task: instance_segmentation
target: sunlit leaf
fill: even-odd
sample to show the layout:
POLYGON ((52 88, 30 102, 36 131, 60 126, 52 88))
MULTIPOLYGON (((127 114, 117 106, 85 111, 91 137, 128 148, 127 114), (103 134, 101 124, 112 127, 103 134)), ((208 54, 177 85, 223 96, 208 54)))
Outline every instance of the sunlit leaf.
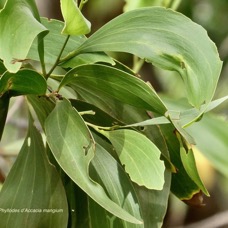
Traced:
POLYGON ((15 227, 15 223, 18 228, 27 227, 39 227, 57 227, 61 228, 67 226, 68 216, 68 207, 65 192, 60 178, 55 168, 50 163, 47 157, 41 136, 35 127, 30 123, 29 131, 18 157, 11 170, 0 192, 0 218, 2 227, 15 227), (13 213, 12 210, 16 210, 13 213))
POLYGON ((71 86, 75 91, 80 93, 80 90, 85 91, 89 93, 95 94, 100 92, 104 96, 110 97, 133 106, 150 110, 163 114, 166 112, 166 108, 154 90, 144 82, 142 80, 120 70, 116 69, 112 67, 101 65, 96 64, 92 65, 83 65, 75 68, 68 72, 62 81, 59 87, 60 88, 65 85, 71 86))
POLYGON ((63 34, 72 35, 81 35, 86 34, 90 32, 91 25, 89 21, 83 16, 75 1, 73 0, 62 0, 60 1, 61 5, 61 9, 62 13, 65 23, 65 25, 62 31, 63 34))
POLYGON ((158 148, 147 138, 143 135, 134 131, 130 130, 116 130, 114 131, 102 131, 102 134, 110 140, 114 147, 118 155, 121 162, 125 167, 126 172, 130 175, 131 180, 141 186, 145 186, 146 188, 151 189, 162 190, 164 183, 164 173, 165 167, 163 161, 160 160, 160 152, 158 148))
POLYGON ((38 36, 37 35, 43 32, 47 32, 47 29, 41 24, 37 21, 38 13, 34 1, 24 0, 8 0, 3 8, 0 12, 0 58, 4 60, 4 64, 9 71, 15 73, 21 68, 22 62, 26 57, 34 39, 38 36))
POLYGON ((159 7, 148 7, 146 8, 130 11, 119 16, 105 25, 91 36, 82 45, 72 56, 79 53, 103 51, 108 51, 127 52, 138 56, 148 61, 161 68, 178 72, 184 81, 187 94, 190 103, 197 107, 204 103, 209 103, 213 97, 221 69, 222 63, 219 58, 217 50, 214 44, 209 38, 205 30, 200 26, 194 23, 188 18, 181 14, 172 10, 159 7))
POLYGON ((94 156, 95 151, 95 147, 92 136, 89 130, 86 126, 83 120, 76 110, 71 105, 69 101, 65 100, 61 101, 58 101, 55 108, 46 121, 45 126, 47 141, 55 158, 61 167, 71 179, 95 201, 111 213, 124 220, 134 223, 141 223, 138 219, 134 217, 111 200, 106 194, 103 188, 89 177, 88 171, 89 165, 94 156))
POLYGON ((10 96, 15 96, 31 94, 42 95, 46 93, 47 86, 46 81, 40 74, 35 71, 26 69, 23 69, 16 73, 13 73, 5 72, 0 79, 0 96, 6 92, 8 92, 10 96))

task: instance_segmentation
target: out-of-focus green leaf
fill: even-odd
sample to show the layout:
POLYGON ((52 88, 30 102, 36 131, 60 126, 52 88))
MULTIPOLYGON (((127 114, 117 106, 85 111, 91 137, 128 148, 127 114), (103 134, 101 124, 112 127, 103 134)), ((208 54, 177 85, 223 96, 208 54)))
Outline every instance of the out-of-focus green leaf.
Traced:
POLYGON ((61 167, 72 180, 94 200, 111 213, 120 218, 127 221, 140 224, 142 222, 134 217, 111 200, 106 194, 103 188, 89 177, 88 171, 89 165, 94 156, 95 150, 94 142, 91 134, 80 115, 77 112, 71 105, 69 101, 65 100, 61 101, 58 101, 55 108, 46 121, 45 126, 47 141, 55 158, 61 167))
POLYGON ((192 125, 186 129, 190 133, 195 136, 196 146, 204 155, 211 163, 214 167, 224 175, 228 177, 228 165, 227 167, 228 161, 227 151, 228 145, 228 134, 227 130, 228 128, 228 124, 227 120, 211 115, 206 114, 200 121, 192 125))
POLYGON ((209 105, 207 107, 205 112, 208 112, 214 109, 218 106, 222 104, 223 102, 227 101, 228 97, 228 95, 226 96, 225 96, 219 99, 213 101, 209 103, 209 105))
POLYGON ((6 92, 8 92, 10 96, 15 96, 31 94, 42 95, 46 93, 47 86, 46 81, 40 74, 35 71, 26 69, 23 69, 16 73, 5 72, 0 79, 0 96, 6 92))
POLYGON ((89 21, 83 16, 80 10, 74 0, 62 0, 60 1, 61 5, 61 9, 62 13, 65 23, 65 25, 62 31, 63 34, 72 35, 82 35, 86 34, 90 32, 91 25, 89 21))
POLYGON ((18 228, 29 227, 41 227, 57 227, 61 228, 67 226, 68 216, 68 207, 65 192, 60 178, 55 168, 50 163, 47 157, 41 136, 40 134, 30 121, 29 131, 21 150, 0 192, 0 206, 1 210, 0 213, 1 227, 15 227, 15 223, 18 228))
POLYGON ((43 32, 47 33, 47 29, 41 24, 37 21, 38 13, 34 1, 24 0, 8 0, 3 8, 0 12, 0 58, 3 59, 4 64, 9 71, 13 73, 17 72, 20 68, 22 64, 21 60, 25 59, 31 46, 33 41, 37 36, 39 34, 43 32))
POLYGON ((0 142, 1 140, 4 129, 7 115, 8 111, 9 103, 10 98, 8 94, 7 93, 2 96, 0 96, 0 142))
POLYGON ((68 72, 61 82, 59 89, 63 86, 67 85, 71 87, 80 94, 80 90, 81 91, 94 94, 101 92, 104 97, 109 97, 134 106, 154 111, 163 114, 166 112, 166 108, 154 90, 144 82, 138 78, 134 77, 134 76, 109 66, 95 64, 93 65, 83 65, 75 68, 68 72))
POLYGON ((219 58, 217 50, 215 45, 209 38, 205 30, 200 26, 194 23, 188 18, 181 14, 172 10, 159 7, 150 7, 127 12, 119 16, 105 25, 86 40, 78 50, 71 54, 71 56, 86 52, 109 51, 127 52, 138 56, 148 61, 161 68, 178 72, 184 81, 187 94, 190 103, 197 107, 204 103, 209 103, 213 97, 221 69, 222 63, 219 58))
MULTIPOLYGON (((113 157, 103 148, 98 144, 96 144, 96 151, 94 159, 92 160, 92 164, 90 172, 93 179, 97 182, 101 184, 108 194, 118 205, 122 207, 127 211, 128 211, 132 214, 137 218, 141 220, 141 218, 138 200, 131 182, 130 182, 129 178, 123 169, 113 157)), ((110 225, 104 227, 113 227, 109 224, 113 222, 114 227, 141 227, 140 225, 132 224, 122 220, 120 220, 115 216, 115 220, 110 213, 104 211, 99 215, 98 211, 102 211, 102 209, 95 211, 90 207, 90 216, 92 213, 91 219, 92 227, 101 227, 100 221, 107 220, 103 222, 110 225)))
POLYGON ((164 183, 164 173, 165 167, 163 161, 160 160, 160 152, 158 148, 147 138, 143 135, 132 130, 117 130, 113 131, 102 131, 101 133, 110 140, 114 147, 118 155, 121 162, 125 167, 126 172, 130 175, 131 180, 141 186, 145 186, 146 188, 151 189, 162 190, 164 183))
POLYGON ((154 6, 158 6, 169 7, 173 9, 176 9, 180 3, 182 1, 180 0, 125 0, 126 3, 124 7, 124 11, 128 11, 143 7, 154 6))

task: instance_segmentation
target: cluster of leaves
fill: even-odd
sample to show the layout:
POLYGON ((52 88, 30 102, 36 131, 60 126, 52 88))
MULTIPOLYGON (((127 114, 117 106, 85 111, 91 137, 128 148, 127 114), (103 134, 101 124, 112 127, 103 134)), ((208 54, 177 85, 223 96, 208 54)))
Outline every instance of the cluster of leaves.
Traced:
POLYGON ((82 0, 79 5, 72 0, 60 0, 64 22, 40 18, 34 0, 8 0, 0 12, 0 137, 3 132, 9 104, 11 97, 25 95, 29 109, 29 126, 27 136, 16 160, 0 192, 0 207, 6 211, 0 211, 0 218, 3 227, 35 227, 78 227, 160 227, 166 211, 170 191, 186 203, 202 205, 201 194, 209 195, 200 178, 196 167, 192 146, 196 143, 185 128, 201 118, 203 114, 223 102, 227 97, 211 102, 219 77, 222 65, 214 43, 209 39, 205 30, 183 15, 172 10, 160 7, 149 7, 127 12, 112 20, 88 38, 84 35, 90 32, 90 22, 82 15, 81 10, 86 1, 82 0), (137 77, 137 74, 105 53, 113 51, 130 53, 160 68, 178 72, 184 82, 188 99, 193 108, 185 110, 170 110, 152 87, 137 77), (40 123, 44 138, 34 125, 34 114, 40 123), (10 213, 14 208, 16 213, 10 213))

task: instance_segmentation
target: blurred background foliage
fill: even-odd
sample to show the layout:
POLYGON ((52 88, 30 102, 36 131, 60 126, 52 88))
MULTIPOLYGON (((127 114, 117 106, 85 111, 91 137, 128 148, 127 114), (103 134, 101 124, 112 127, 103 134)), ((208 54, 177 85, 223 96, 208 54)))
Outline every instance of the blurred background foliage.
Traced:
MULTIPOLYGON (((223 211, 228 211, 228 110, 228 102, 226 101, 211 113, 204 116, 202 120, 189 128, 189 130, 196 139, 197 145, 194 150, 198 166, 201 176, 210 192, 211 198, 205 198, 206 207, 201 208, 192 208, 188 207, 171 195, 168 212, 165 220, 164 227, 188 227, 188 224, 201 220, 223 211)), ((91 34, 103 25, 126 10, 136 7, 142 6, 153 5, 171 6, 205 28, 210 38, 216 43, 220 56, 224 63, 220 78, 214 99, 227 95, 228 73, 228 0, 222 0, 215 1, 205 0, 176 0, 172 1, 162 0, 142 0, 137 2, 137 0, 113 0, 89 0, 83 9, 83 13, 92 24, 92 30, 91 34)), ((27 124, 26 120, 27 110, 23 97, 17 97, 11 101, 6 126, 0 146, 0 187, 11 167, 26 135, 27 124)), ((187 104, 184 98, 185 93, 181 79, 175 72, 169 72, 155 68, 150 64, 144 63, 139 72, 141 76, 145 81, 149 81, 159 93, 168 105, 178 106, 187 104)), ((41 16, 62 20, 59 4, 59 0, 36 0, 41 16)), ((128 54, 120 53, 114 55, 114 57, 130 67, 134 67, 134 57, 128 54)), ((4 0, 0 0, 0 7, 3 7, 4 0)), ((228 220, 226 225, 216 227, 228 227, 228 220)))

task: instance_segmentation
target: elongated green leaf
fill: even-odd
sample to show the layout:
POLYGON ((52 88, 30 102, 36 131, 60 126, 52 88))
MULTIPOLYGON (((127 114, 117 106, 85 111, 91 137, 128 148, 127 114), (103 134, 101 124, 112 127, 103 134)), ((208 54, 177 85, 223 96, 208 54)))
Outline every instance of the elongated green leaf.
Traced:
POLYGON ((180 150, 180 154, 183 165, 186 171, 190 177, 200 188, 205 195, 209 196, 209 194, 200 177, 198 173, 197 169, 193 152, 190 148, 186 154, 186 152, 183 146, 181 146, 180 150))
MULTIPOLYGON (((204 112, 208 112, 214 109, 218 106, 227 101, 228 97, 228 96, 227 96, 214 100, 207 105, 203 105, 198 109, 195 108, 189 109, 184 110, 179 112, 179 115, 176 120, 178 120, 181 127, 185 128, 193 123, 193 122, 198 121, 204 116, 200 115, 204 112)), ((182 109, 181 104, 178 108, 179 110, 182 109)), ((174 101, 173 102, 173 103, 178 104, 178 102, 174 101)), ((171 115, 172 117, 172 114, 171 115)))
POLYGON ((112 67, 101 65, 96 64, 92 65, 85 65, 77 67, 68 72, 62 81, 59 87, 60 88, 65 85, 71 86, 76 92, 85 91, 89 93, 95 94, 100 92, 105 96, 113 98, 134 106, 154 111, 163 114, 166 112, 166 108, 154 90, 141 80, 135 77, 120 70, 116 69, 112 67))
POLYGON ((153 125, 166 124, 170 124, 170 122, 167 118, 163 117, 155 117, 157 118, 153 118, 148 120, 146 120, 138 123, 130 124, 123 127, 135 127, 144 126, 153 125))
POLYGON ((24 0, 8 0, 3 8, 0 12, 0 58, 4 60, 4 64, 9 71, 15 73, 21 68, 22 62, 26 57, 34 39, 42 32, 47 32, 46 28, 41 24, 37 21, 38 13, 34 1, 24 0))
POLYGON ((164 172, 165 168, 164 164, 160 159, 160 152, 158 148, 148 139, 143 135, 134 131, 130 130, 116 130, 114 131, 108 131, 102 132, 112 143, 118 155, 121 162, 125 167, 126 172, 130 175, 131 180, 138 184, 138 185, 148 187, 146 188, 151 189, 162 190, 164 183, 164 172))
POLYGON ((93 64, 99 62, 103 62, 108 63, 112 65, 115 65, 115 63, 113 59, 104 53, 100 52, 98 53, 94 52, 96 53, 85 53, 81 54, 74 58, 70 59, 70 60, 65 62, 61 64, 61 67, 68 68, 68 67, 73 68, 74 68, 80 65, 87 64, 93 64))
POLYGON ((68 207, 65 192, 60 178, 55 168, 50 163, 47 157, 41 136, 35 127, 30 123, 29 131, 18 157, 11 170, 0 192, 0 206, 1 210, 0 213, 1 227, 15 227, 15 223, 18 228, 30 227, 57 227, 61 228, 67 226, 68 214, 68 207))
POLYGON ((214 100, 211 102, 210 102, 205 111, 206 112, 208 112, 214 109, 220 105, 224 102, 226 102, 228 99, 228 95, 226 96, 225 96, 216 100, 214 100))
POLYGON ((31 94, 42 95, 46 93, 47 86, 46 81, 40 74, 35 71, 26 69, 24 69, 20 71, 14 74, 14 73, 5 72, 0 79, 0 96, 6 92, 8 92, 10 96, 15 96, 31 94))
POLYGON ((193 148, 189 148, 187 152, 184 146, 181 138, 179 134, 177 134, 177 137, 179 141, 180 145, 180 157, 183 165, 185 169, 185 170, 189 176, 202 191, 205 195, 209 196, 209 194, 201 179, 200 178, 199 174, 197 170, 196 164, 194 156, 192 149, 193 148))
POLYGON ((74 0, 61 0, 61 9, 62 13, 65 23, 65 25, 62 31, 63 34, 72 35, 82 35, 86 34, 90 32, 91 25, 90 23, 82 14, 74 0))
POLYGON ((121 15, 108 23, 92 35, 88 39, 72 56, 79 53, 103 51, 109 51, 128 52, 138 56, 152 63, 156 66, 169 70, 177 71, 181 76, 185 84, 188 97, 190 103, 197 107, 204 103, 209 103, 213 97, 221 69, 222 64, 219 58, 217 50, 214 44, 209 38, 205 30, 200 26, 194 23, 189 19, 183 15, 172 10, 158 7, 146 8, 130 11, 121 15))
POLYGON ((4 94, 4 95, 0 97, 0 142, 1 140, 4 129, 7 115, 8 112, 9 102, 10 99, 8 94, 4 94))
POLYGON ((115 203, 107 196, 103 188, 89 177, 88 171, 89 165, 94 156, 95 150, 94 143, 91 134, 81 117, 77 112, 66 99, 58 102, 54 110, 49 116, 46 121, 45 126, 46 131, 47 141, 55 158, 61 167, 74 182, 83 190, 94 200, 103 207, 110 212, 120 218, 127 221, 134 223, 142 223, 139 220, 131 215, 115 203))
MULTIPOLYGON (((177 172, 172 174, 171 190, 179 199, 183 200, 187 203, 191 204, 191 199, 192 199, 200 193, 200 187, 198 187, 196 183, 190 178, 185 169, 182 163, 180 155, 180 145, 178 139, 176 138, 174 132, 173 134, 174 128, 170 125, 160 125, 161 130, 164 135, 170 154, 171 161, 175 166, 177 170, 177 172)), ((200 200, 197 202, 199 207, 202 203, 200 200)))
MULTIPOLYGON (((96 144, 96 153, 94 159, 92 160, 92 164, 93 170, 92 168, 90 172, 92 178, 103 186, 106 190, 108 194, 113 200, 115 202, 120 206, 140 220, 142 219, 140 213, 139 208, 139 204, 133 187, 127 175, 123 169, 113 157, 103 148, 98 144, 96 144)), ((135 224, 127 223, 126 221, 120 220, 118 223, 122 224, 124 228, 125 227, 139 227, 135 224)), ((95 216, 96 219, 90 218, 94 221, 100 221, 100 219, 110 220, 114 216, 108 213, 108 217, 101 218, 95 216)), ((114 219, 118 221, 118 218, 114 219)), ((98 227, 98 223, 95 227, 98 227)), ((95 213, 97 212, 92 212, 95 213)))

